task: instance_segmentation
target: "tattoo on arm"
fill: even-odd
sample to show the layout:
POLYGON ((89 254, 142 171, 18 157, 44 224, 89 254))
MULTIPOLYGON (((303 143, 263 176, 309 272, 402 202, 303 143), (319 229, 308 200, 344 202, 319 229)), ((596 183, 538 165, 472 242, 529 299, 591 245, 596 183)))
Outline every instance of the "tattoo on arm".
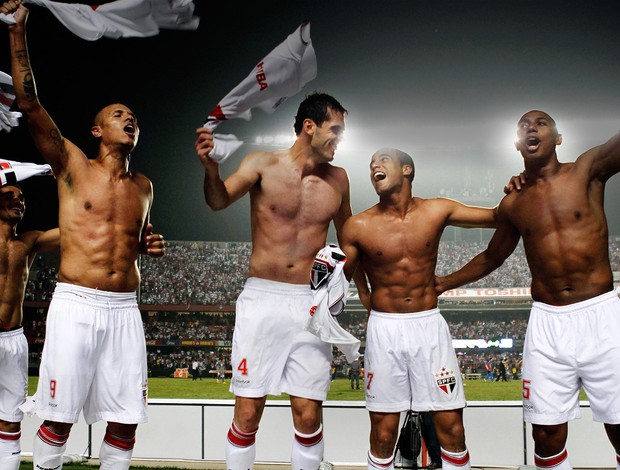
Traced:
POLYGON ((50 137, 54 145, 59 146, 63 145, 62 144, 62 137, 59 131, 55 128, 50 131, 50 137))
POLYGON ((29 70, 24 76, 23 86, 26 97, 30 102, 36 99, 36 92, 35 83, 31 72, 29 70))
POLYGON ((35 84, 30 64, 28 55, 27 50, 21 50, 16 52, 16 59, 20 66, 20 72, 23 76, 23 87, 25 95, 27 100, 31 101, 36 99, 36 91, 35 84))

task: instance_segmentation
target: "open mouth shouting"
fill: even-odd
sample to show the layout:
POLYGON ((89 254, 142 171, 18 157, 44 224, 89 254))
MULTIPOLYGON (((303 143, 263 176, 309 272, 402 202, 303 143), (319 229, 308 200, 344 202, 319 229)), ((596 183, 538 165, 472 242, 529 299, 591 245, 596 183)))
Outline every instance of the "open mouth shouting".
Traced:
POLYGON ((525 141, 526 147, 528 151, 533 152, 535 152, 538 148, 540 144, 540 140, 538 137, 534 136, 530 136, 525 139, 525 141))
POLYGON ((128 135, 134 136, 136 131, 134 125, 130 123, 131 124, 127 124, 123 129, 128 135))

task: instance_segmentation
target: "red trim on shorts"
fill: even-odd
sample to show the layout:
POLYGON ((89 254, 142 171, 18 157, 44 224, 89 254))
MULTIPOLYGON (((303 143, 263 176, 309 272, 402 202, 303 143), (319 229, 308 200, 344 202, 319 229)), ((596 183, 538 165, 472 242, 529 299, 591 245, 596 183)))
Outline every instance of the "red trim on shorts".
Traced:
POLYGON ((237 427, 233 421, 227 435, 229 442, 234 445, 238 447, 249 447, 255 443, 255 438, 258 428, 250 433, 242 431, 237 427))
POLYGON ((555 456, 547 457, 541 457, 535 454, 534 461, 536 466, 542 468, 551 468, 556 466, 560 464, 566 460, 568 455, 565 448, 561 453, 555 456))
POLYGON ((616 460, 619 465, 620 463, 620 455, 616 454, 616 460))
POLYGON ((464 456, 460 458, 456 458, 448 455, 444 452, 442 450, 441 454, 441 458, 447 462, 456 466, 464 466, 469 462, 470 458, 469 452, 467 450, 464 456))

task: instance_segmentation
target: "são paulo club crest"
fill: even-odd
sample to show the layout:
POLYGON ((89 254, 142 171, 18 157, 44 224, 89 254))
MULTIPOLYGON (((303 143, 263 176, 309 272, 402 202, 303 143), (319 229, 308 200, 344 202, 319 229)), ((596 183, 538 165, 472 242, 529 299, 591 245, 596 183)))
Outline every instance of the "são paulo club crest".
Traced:
POLYGON ((456 377, 454 371, 446 369, 444 366, 440 371, 435 373, 435 378, 438 388, 445 393, 449 395, 453 392, 456 386, 456 377))

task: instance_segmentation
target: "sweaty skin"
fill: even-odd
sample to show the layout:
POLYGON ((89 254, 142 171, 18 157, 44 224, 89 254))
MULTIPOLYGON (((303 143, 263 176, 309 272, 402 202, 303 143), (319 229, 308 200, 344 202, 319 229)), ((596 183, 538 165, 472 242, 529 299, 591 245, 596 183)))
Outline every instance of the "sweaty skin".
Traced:
POLYGON ((544 112, 535 110, 527 113, 519 120, 516 147, 523 157, 527 178, 520 188, 509 193, 500 202, 498 216, 499 225, 486 250, 478 255, 459 271, 438 279, 438 293, 483 277, 501 265, 516 247, 521 236, 532 277, 531 293, 534 300, 557 306, 573 304, 613 290, 613 279, 608 252, 608 230, 604 207, 604 190, 606 181, 620 170, 620 133, 614 136, 605 143, 586 151, 575 162, 563 163, 558 162, 555 148, 562 140, 551 117, 544 112))
MULTIPOLYGON (((620 133, 613 136, 608 141, 581 154, 574 162, 562 163, 557 160, 556 147, 563 142, 553 119, 545 112, 533 109, 522 116, 518 124, 516 148, 524 159, 525 171, 520 177, 510 179, 513 190, 500 201, 498 219, 499 225, 487 248, 456 272, 436 279, 437 293, 480 279, 501 265, 513 251, 521 237, 532 276, 531 293, 535 301, 557 306, 571 305, 613 291, 613 279, 608 252, 608 230, 604 207, 604 191, 607 180, 620 171, 620 133)), ((568 433, 568 422, 553 425, 531 424, 536 455, 547 458, 558 455, 565 449, 568 433)), ((605 422, 605 430, 617 454, 620 452, 620 425, 605 422)))
MULTIPOLYGON (((26 119, 32 139, 43 158, 51 165, 57 181, 59 205, 60 259, 59 281, 79 286, 113 292, 135 292, 141 282, 137 259, 140 252, 156 257, 163 256, 165 252, 163 236, 152 233, 149 215, 153 200, 152 184, 145 176, 129 169, 130 155, 138 141, 139 131, 135 114, 123 104, 112 104, 102 109, 95 118, 90 132, 98 141, 98 154, 91 160, 75 145, 63 136, 53 120, 39 101, 26 43, 26 24, 29 12, 20 0, 10 0, 0 6, 0 12, 14 15, 15 24, 7 25, 11 51, 11 69, 17 104, 26 119)), ((137 424, 108 422, 107 431, 111 435, 130 440, 134 438, 137 424)), ((45 420, 43 425, 58 435, 68 435, 73 424, 45 420)))
MULTIPOLYGON (((138 288, 140 281, 137 259, 140 248, 155 257, 163 254, 163 237, 153 234, 148 220, 153 198, 152 184, 145 176, 129 169, 129 156, 138 141, 139 131, 136 118, 129 108, 121 104, 109 105, 99 112, 91 129, 92 135, 100 140, 99 152, 96 158, 90 159, 76 146, 63 136, 37 98, 25 41, 22 23, 10 27, 11 35, 13 80, 20 109, 25 115, 35 144, 52 168, 57 179, 59 203, 59 226, 61 230, 61 259, 58 281, 114 292, 131 292, 138 288), (154 249, 146 250, 151 242, 160 243, 154 249)), ((16 18, 28 12, 23 6, 15 12, 16 18)))
POLYGON ((18 327, 22 324, 23 308, 23 300, 28 279, 29 271, 37 253, 48 251, 58 248, 59 244, 59 233, 57 228, 47 231, 29 231, 22 234, 17 234, 17 224, 22 220, 25 209, 25 199, 20 189, 14 186, 7 185, 0 188, 0 331, 18 327))
MULTIPOLYGON (((423 199, 412 195, 414 167, 411 157, 396 149, 379 149, 372 157, 370 167, 371 182, 379 198, 379 203, 348 219, 343 228, 341 248, 347 256, 344 270, 349 280, 360 264, 370 287, 356 282, 361 293, 370 291, 370 305, 373 310, 392 315, 397 315, 431 310, 437 307, 438 297, 435 287, 435 271, 439 245, 443 231, 448 226, 491 228, 496 226, 496 215, 493 209, 465 205, 454 200, 445 198, 423 199)), ((377 458, 388 459, 393 455, 399 428, 400 412, 381 412, 369 411, 371 424, 370 441, 370 453, 377 458)), ((441 447, 450 452, 460 453, 466 450, 462 413, 462 409, 434 410, 433 417, 441 447)), ((383 345, 387 354, 391 345, 383 345)))
POLYGON ((384 150, 373 155, 371 166, 371 181, 380 199, 379 203, 352 217, 345 226, 342 249, 348 255, 344 273, 350 276, 359 262, 367 276, 371 288, 371 305, 374 310, 392 313, 407 313, 427 310, 437 307, 437 294, 435 290, 435 270, 442 231, 449 225, 461 227, 495 227, 495 214, 492 209, 464 205, 449 198, 436 198, 426 199, 411 195, 411 185, 405 185, 398 159, 384 150))
MULTIPOLYGON (((59 248, 59 232, 57 228, 47 231, 29 231, 22 234, 17 234, 17 225, 22 220, 26 206, 24 196, 18 187, 10 185, 0 187, 0 332, 21 327, 23 317, 23 302, 30 268, 37 254, 59 248)), ((22 425, 18 422, 11 422, 0 419, 0 432, 16 433, 20 431, 22 425)), ((0 396, 9 390, 3 387, 0 396)))
MULTIPOLYGON (((197 128, 196 152, 205 171, 203 190, 207 205, 214 211, 223 210, 248 193, 250 197, 252 241, 252 251, 249 264, 249 277, 309 287, 311 268, 317 253, 325 247, 330 224, 332 220, 339 240, 344 221, 351 216, 349 179, 345 170, 332 164, 337 147, 344 135, 346 110, 333 98, 323 93, 313 93, 301 103, 294 124, 296 139, 290 148, 273 152, 263 151, 252 152, 244 157, 236 170, 223 181, 220 176, 220 165, 208 156, 213 149, 213 134, 206 128, 197 128)), ((294 430, 305 435, 315 434, 321 426, 322 401, 307 397, 290 396, 294 430)), ((235 427, 247 434, 258 431, 267 397, 252 397, 236 396, 233 422, 235 427)), ((311 459, 316 459, 318 447, 313 447, 311 459)))
MULTIPOLYGON (((207 203, 214 210, 224 209, 248 192, 250 196, 253 251, 250 258, 249 274, 254 277, 295 284, 308 284, 310 270, 316 253, 325 246, 330 221, 333 219, 338 233, 345 219, 351 215, 348 177, 343 168, 330 165, 344 129, 344 117, 341 113, 331 112, 330 119, 319 128, 309 121, 307 125, 311 128, 307 143, 296 142, 290 149, 273 152, 256 152, 248 154, 241 163, 237 171, 223 182, 219 179, 219 165, 211 160, 207 153, 199 154, 205 170, 204 192, 207 203)), ((206 138, 206 132, 202 131, 198 138, 206 138)))

